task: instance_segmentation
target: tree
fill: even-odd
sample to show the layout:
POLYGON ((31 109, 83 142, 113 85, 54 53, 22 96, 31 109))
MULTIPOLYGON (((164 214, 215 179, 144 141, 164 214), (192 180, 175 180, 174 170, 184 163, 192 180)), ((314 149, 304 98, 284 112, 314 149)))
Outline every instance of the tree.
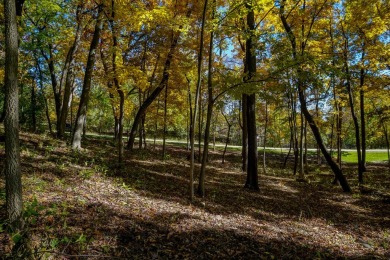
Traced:
POLYGON ((64 90, 61 108, 60 115, 57 124, 57 137, 63 138, 64 136, 69 109, 71 96, 72 92, 72 87, 74 79, 75 55, 79 48, 81 41, 82 32, 81 17, 82 6, 78 4, 76 13, 77 27, 74 41, 72 45, 69 49, 67 54, 63 72, 62 73, 62 78, 65 81, 61 81, 61 84, 64 84, 64 90))
MULTIPOLYGON (((197 192, 202 198, 205 194, 205 184, 204 186, 206 166, 208 159, 209 142, 210 136, 210 131, 211 121, 213 110, 214 101, 213 94, 213 62, 214 42, 213 44, 214 38, 214 29, 211 30, 210 37, 209 51, 208 64, 208 75, 207 88, 208 92, 207 93, 208 97, 207 108, 206 123, 204 136, 204 140, 203 153, 201 167, 199 175, 199 183, 197 192)), ((212 15, 211 19, 215 18, 216 1, 214 0, 212 10, 212 15)))
POLYGON ((5 27, 5 71, 6 103, 5 107, 6 111, 5 119, 4 123, 6 135, 5 142, 5 152, 6 156, 5 165, 6 187, 6 203, 7 213, 10 225, 14 232, 20 231, 23 227, 23 221, 22 214, 23 208, 22 187, 20 161, 19 132, 19 107, 18 84, 18 34, 16 14, 16 8, 15 1, 11 0, 4 0, 5 27))
MULTIPOLYGON (((340 168, 338 166, 333 160, 326 148, 324 144, 318 127, 314 119, 307 108, 306 99, 304 92, 304 74, 302 68, 299 64, 299 62, 305 52, 305 44, 307 43, 310 32, 305 34, 306 36, 302 41, 301 49, 299 54, 295 35, 293 31, 291 26, 287 20, 287 16, 285 8, 286 4, 286 0, 282 0, 280 3, 279 12, 282 23, 286 33, 291 45, 292 56, 298 65, 295 68, 297 76, 297 83, 300 105, 301 103, 301 109, 312 131, 317 143, 320 147, 321 151, 327 162, 333 171, 337 179, 345 192, 350 192, 350 188, 348 183, 340 168)), ((323 8, 326 3, 322 3, 322 6, 314 6, 315 10, 311 21, 314 23, 317 15, 321 12, 323 8)))
POLYGON ((103 23, 103 6, 99 4, 98 8, 97 19, 95 26, 94 32, 90 47, 84 78, 84 82, 78 110, 76 118, 76 122, 72 140, 72 149, 81 149, 81 142, 82 134, 85 122, 91 86, 92 75, 95 63, 97 46, 98 46, 100 35, 103 23))
MULTIPOLYGON (((255 107, 256 99, 256 95, 257 94, 254 93, 247 95, 245 93, 244 98, 246 99, 246 103, 248 146, 248 154, 247 177, 245 185, 245 189, 246 188, 254 190, 259 190, 258 181, 258 158, 257 145, 256 122, 256 112, 255 107)), ((247 71, 244 81, 248 82, 255 76, 256 70, 255 40, 254 34, 255 26, 254 6, 252 1, 246 1, 245 5, 248 11, 246 19, 247 25, 247 29, 248 37, 246 40, 245 56, 245 60, 247 71)))
MULTIPOLYGON (((172 35, 171 42, 166 59, 164 64, 162 76, 160 83, 158 85, 152 92, 144 101, 139 108, 134 119, 132 127, 130 131, 129 138, 127 145, 128 149, 132 150, 134 144, 136 132, 143 116, 148 108, 159 95, 166 86, 170 76, 171 63, 172 63, 174 56, 181 34, 184 25, 180 24, 179 28, 174 31, 172 29, 172 35)), ((190 5, 187 10, 186 17, 189 18, 192 10, 192 6, 190 5)))

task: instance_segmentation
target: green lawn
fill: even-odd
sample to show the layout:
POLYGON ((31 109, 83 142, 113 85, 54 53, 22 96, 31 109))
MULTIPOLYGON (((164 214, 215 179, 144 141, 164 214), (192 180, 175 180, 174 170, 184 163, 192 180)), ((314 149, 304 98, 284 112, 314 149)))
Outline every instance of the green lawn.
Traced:
MULTIPOLYGON (((388 160, 387 152, 383 151, 368 151, 366 154, 366 161, 369 162, 383 162, 388 160)), ((344 151, 342 154, 342 161, 347 162, 349 162, 354 163, 352 162, 357 162, 357 152, 355 151, 344 151)))

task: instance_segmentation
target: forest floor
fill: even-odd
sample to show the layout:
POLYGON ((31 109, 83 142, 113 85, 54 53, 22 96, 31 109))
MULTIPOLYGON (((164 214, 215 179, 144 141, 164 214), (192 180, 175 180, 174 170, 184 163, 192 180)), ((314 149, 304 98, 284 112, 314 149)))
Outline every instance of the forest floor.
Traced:
MULTIPOLYGON (((356 165, 350 163, 343 168, 352 188, 352 193, 344 193, 339 186, 331 185, 333 176, 327 166, 310 165, 305 182, 298 182, 292 174, 290 161, 287 169, 281 169, 283 158, 279 155, 267 154, 267 173, 261 172, 262 166, 259 162, 260 177, 260 192, 254 192, 243 189, 246 175, 240 171, 240 154, 236 152, 228 153, 225 164, 221 164, 221 152, 212 152, 206 174, 206 195, 204 199, 196 197, 193 203, 189 203, 189 163, 186 149, 169 145, 166 159, 161 161, 161 147, 125 152, 125 161, 122 168, 118 167, 115 148, 111 141, 90 138, 83 143, 84 149, 80 152, 72 152, 64 142, 40 135, 22 134, 22 168, 26 219, 34 256, 39 259, 247 259, 390 259, 390 173, 385 164, 368 165, 368 171, 365 175, 366 186, 358 187, 356 165)), ((12 243, 12 234, 5 232, 5 187, 3 176, 0 181, 0 259, 9 254, 12 243)), ((1 149, 1 164, 4 164, 4 145, 1 149)), ((198 174, 199 167, 198 163, 195 170, 198 174)))

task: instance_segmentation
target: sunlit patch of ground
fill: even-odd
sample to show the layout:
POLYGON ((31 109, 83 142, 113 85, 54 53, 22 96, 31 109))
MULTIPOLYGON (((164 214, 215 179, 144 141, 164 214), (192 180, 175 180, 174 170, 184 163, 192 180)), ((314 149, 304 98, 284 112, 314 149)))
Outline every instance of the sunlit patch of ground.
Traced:
MULTIPOLYGON (((29 136, 24 136, 22 151, 24 194, 26 207, 33 208, 38 214, 28 219, 34 253, 37 258, 58 259, 88 258, 93 259, 109 258, 154 259, 189 258, 193 259, 228 258, 244 259, 333 258, 371 258, 386 259, 390 257, 390 204, 375 192, 362 195, 356 185, 352 194, 344 194, 339 187, 329 185, 333 180, 331 175, 310 173, 311 182, 296 182, 294 176, 290 175, 291 170, 282 170, 271 166, 279 164, 280 157, 268 162, 268 175, 260 175, 260 192, 251 192, 243 189, 245 175, 240 170, 239 153, 227 154, 227 163, 221 164, 221 153, 213 153, 206 176, 206 199, 198 198, 191 204, 189 200, 189 163, 185 149, 170 146, 167 159, 162 162, 160 150, 134 151, 131 155, 127 150, 125 163, 121 170, 116 162, 115 149, 103 140, 90 140, 86 145, 88 151, 73 153, 61 142, 34 136, 37 145, 28 141, 29 136)), ((368 179, 373 187, 380 187, 382 192, 389 188, 384 184, 390 180, 384 167, 375 166, 370 168, 368 179)), ((11 245, 10 238, 3 231, 0 235, 0 255, 7 255, 11 245)), ((349 180, 357 179, 353 169, 347 169, 349 180)), ((4 205, 4 196, 0 194, 0 203, 4 205)), ((322 165, 320 172, 329 170, 322 165)), ((2 179, 0 186, 3 192, 4 183, 2 179)), ((4 209, 0 217, 4 219, 4 209)))

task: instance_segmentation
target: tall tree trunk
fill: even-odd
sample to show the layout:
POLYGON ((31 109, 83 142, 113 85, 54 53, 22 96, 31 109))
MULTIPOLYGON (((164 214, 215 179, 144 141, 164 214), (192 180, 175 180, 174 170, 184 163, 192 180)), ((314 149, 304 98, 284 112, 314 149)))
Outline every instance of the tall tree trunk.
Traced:
POLYGON ((190 86, 190 81, 187 77, 187 82, 188 86, 187 87, 188 95, 189 117, 189 125, 187 133, 187 137, 188 141, 187 146, 187 150, 190 150, 191 148, 191 128, 193 117, 192 119, 193 111, 192 102, 192 98, 190 86))
POLYGON ((295 90, 291 93, 292 103, 292 113, 293 133, 293 139, 294 137, 293 144, 294 158, 293 175, 295 176, 297 172, 299 163, 299 147, 298 136, 297 117, 297 102, 296 97, 295 90))
POLYGON ((75 55, 79 47, 81 41, 82 31, 81 23, 80 19, 81 11, 81 7, 80 4, 77 8, 76 19, 77 17, 77 26, 75 38, 73 44, 69 50, 64 72, 63 73, 64 78, 65 76, 64 91, 61 109, 58 126, 57 133, 57 138, 63 138, 65 133, 66 125, 69 109, 70 99, 72 92, 72 88, 74 75, 75 55))
POLYGON ((160 98, 158 98, 157 105, 156 113, 155 122, 154 140, 154 148, 152 149, 156 149, 156 142, 157 136, 158 126, 159 110, 160 102, 160 98))
POLYGON ((31 130, 34 134, 37 130, 36 117, 36 94, 34 81, 32 81, 31 90, 31 108, 30 106, 32 122, 31 130))
POLYGON ((246 173, 247 172, 248 156, 248 128, 247 105, 247 95, 243 93, 242 98, 242 103, 241 101, 242 106, 241 110, 242 116, 242 167, 242 171, 246 173))
MULTIPOLYGON (((318 119, 320 115, 319 114, 319 99, 318 90, 316 90, 315 93, 316 105, 315 110, 316 108, 316 116, 318 119)), ((316 152, 317 158, 317 164, 320 165, 322 164, 321 156, 321 152, 319 147, 317 143, 317 154, 316 152)))
POLYGON ((97 21, 96 22, 92 41, 91 42, 84 78, 83 90, 81 94, 79 106, 76 118, 76 122, 72 140, 72 149, 81 149, 81 142, 83 129, 86 116, 87 112, 87 107, 89 100, 91 85, 92 75, 94 67, 96 56, 96 52, 99 41, 101 29, 102 29, 103 19, 102 10, 103 6, 99 6, 97 21))
POLYGON ((227 147, 230 142, 230 136, 231 128, 232 124, 229 121, 227 117, 223 112, 223 107, 221 111, 221 112, 228 126, 227 133, 227 137, 226 137, 224 149, 222 159, 222 164, 224 164, 225 160, 226 150, 227 152, 227 147))
POLYGON ((4 124, 6 136, 5 137, 5 171, 6 193, 6 205, 8 220, 13 232, 15 233, 23 229, 23 221, 22 214, 23 208, 22 189, 21 172, 19 138, 19 107, 18 84, 18 36, 15 1, 11 0, 4 0, 5 32, 5 102, 6 114, 4 124))
POLYGON ((196 121, 197 117, 200 94, 201 86, 201 81, 202 65, 203 57, 204 35, 204 31, 206 15, 207 10, 208 0, 205 0, 202 15, 201 31, 199 48, 198 57, 197 78, 197 82, 196 89, 194 105, 193 114, 190 115, 192 119, 191 118, 190 131, 190 144, 191 148, 190 163, 190 201, 193 202, 194 192, 194 188, 193 184, 194 174, 195 145, 194 143, 195 137, 195 133, 196 121))
POLYGON ((299 174, 298 178, 299 180, 303 180, 304 178, 304 157, 303 159, 304 153, 304 119, 302 111, 300 114, 301 124, 300 129, 300 133, 299 152, 299 174))
POLYGON ((388 164, 390 170, 390 146, 389 135, 387 127, 386 127, 384 122, 382 122, 382 126, 384 133, 386 144, 388 159, 388 164))
POLYGON ((164 102, 164 114, 163 131, 163 144, 162 155, 162 159, 165 160, 166 156, 166 140, 167 122, 167 116, 168 92, 168 83, 165 89, 164 102))
POLYGON ((288 99, 288 104, 289 116, 288 116, 290 132, 289 149, 284 161, 282 168, 286 168, 288 159, 289 157, 294 144, 293 145, 294 139, 294 131, 292 107, 292 99, 289 97, 292 95, 288 94, 287 101, 288 99))
MULTIPOLYGON (((254 93, 247 96, 247 116, 248 138, 248 156, 247 175, 247 179, 244 187, 253 190, 259 190, 258 179, 258 157, 257 144, 256 121, 256 112, 255 108, 256 100, 256 96, 254 93)), ((256 56, 254 52, 255 46, 255 35, 254 37, 255 23, 254 11, 253 9, 252 0, 247 0, 245 4, 248 11, 247 18, 246 20, 248 29, 249 37, 246 41, 246 48, 245 59, 247 66, 248 74, 245 81, 249 81, 255 76, 256 70, 256 56)))
POLYGON ((202 133, 203 113, 202 94, 202 84, 200 87, 199 104, 199 110, 198 117, 199 115, 198 122, 198 153, 197 160, 199 164, 201 161, 201 151, 202 133))
POLYGON ((52 124, 51 122, 49 108, 46 97, 45 98, 44 93, 42 93, 44 99, 45 109, 45 113, 48 124, 50 134, 53 134, 52 124))
POLYGON ((266 99, 265 102, 265 122, 264 131, 263 154, 263 173, 266 174, 266 149, 267 139, 268 121, 269 121, 268 116, 268 103, 266 99))
POLYGON ((362 161, 361 148, 360 135, 358 119, 355 112, 354 100, 351 83, 351 77, 349 69, 348 60, 348 40, 346 35, 344 35, 344 49, 343 53, 345 74, 346 74, 346 90, 348 94, 349 103, 350 107, 355 130, 355 134, 356 146, 358 161, 358 180, 360 184, 363 183, 363 168, 362 161))
POLYGON ((46 61, 48 65, 54 96, 55 105, 56 119, 56 130, 58 130, 60 117, 61 105, 61 91, 59 85, 58 87, 58 83, 55 71, 54 63, 53 50, 53 46, 50 44, 48 45, 49 49, 49 56, 46 55, 43 50, 41 52, 46 61))
MULTIPOLYGON (((139 140, 138 141, 138 147, 141 151, 142 148, 142 140, 143 142, 142 138, 143 140, 142 131, 142 121, 143 115, 142 115, 140 120, 141 122, 141 124, 139 124, 138 131, 139 140)), ((139 104, 140 108, 142 106, 143 98, 142 92, 143 91, 139 90, 139 96, 138 101, 139 99, 139 104)))
POLYGON ((113 0, 111 2, 111 16, 109 20, 112 29, 112 33, 113 49, 114 49, 112 57, 112 64, 114 79, 114 83, 117 93, 119 97, 119 105, 118 128, 118 136, 117 140, 118 154, 118 161, 120 165, 123 161, 123 130, 124 110, 124 106, 125 98, 124 91, 120 88, 117 72, 116 59, 117 55, 116 54, 116 50, 118 45, 117 38, 118 29, 114 20, 115 18, 115 1, 113 0))
MULTIPOLYGON (((205 183, 204 185, 206 167, 208 160, 209 145, 210 133, 211 121, 213 110, 214 101, 213 98, 213 86, 212 82, 213 76, 213 53, 214 43, 213 45, 214 37, 214 31, 211 31, 210 36, 209 52, 208 63, 208 80, 207 84, 208 96, 207 110, 204 140, 203 155, 199 177, 199 181, 198 188, 197 192, 199 196, 204 197, 205 195, 205 183)), ((215 7, 216 1, 214 0, 213 3, 212 20, 215 16, 215 7)))
MULTIPOLYGON (((361 146, 362 150, 361 167, 363 172, 367 171, 366 170, 366 133, 365 112, 365 89, 364 91, 365 77, 366 73, 364 68, 361 68, 360 73, 360 86, 359 90, 360 104, 360 113, 361 133, 361 146)), ((363 45, 363 51, 361 59, 362 65, 364 62, 365 54, 365 50, 363 45)))
MULTIPOLYGON (((298 80, 298 90, 299 98, 301 105, 301 109, 312 131, 317 143, 319 146, 324 157, 331 168, 340 184, 345 192, 350 192, 351 190, 347 181, 341 170, 333 160, 323 143, 321 135, 317 125, 313 118, 309 112, 307 106, 304 94, 303 85, 301 81, 303 77, 300 67, 296 68, 298 80)), ((286 0, 282 0, 280 4, 280 17, 287 35, 290 41, 292 49, 292 55, 295 60, 298 60, 295 35, 293 33, 289 24, 288 24, 284 9, 286 0)))
POLYGON ((308 149, 307 132, 307 122, 305 119, 304 134, 304 150, 305 148, 304 155, 304 163, 305 165, 304 170, 305 174, 308 174, 308 149))

